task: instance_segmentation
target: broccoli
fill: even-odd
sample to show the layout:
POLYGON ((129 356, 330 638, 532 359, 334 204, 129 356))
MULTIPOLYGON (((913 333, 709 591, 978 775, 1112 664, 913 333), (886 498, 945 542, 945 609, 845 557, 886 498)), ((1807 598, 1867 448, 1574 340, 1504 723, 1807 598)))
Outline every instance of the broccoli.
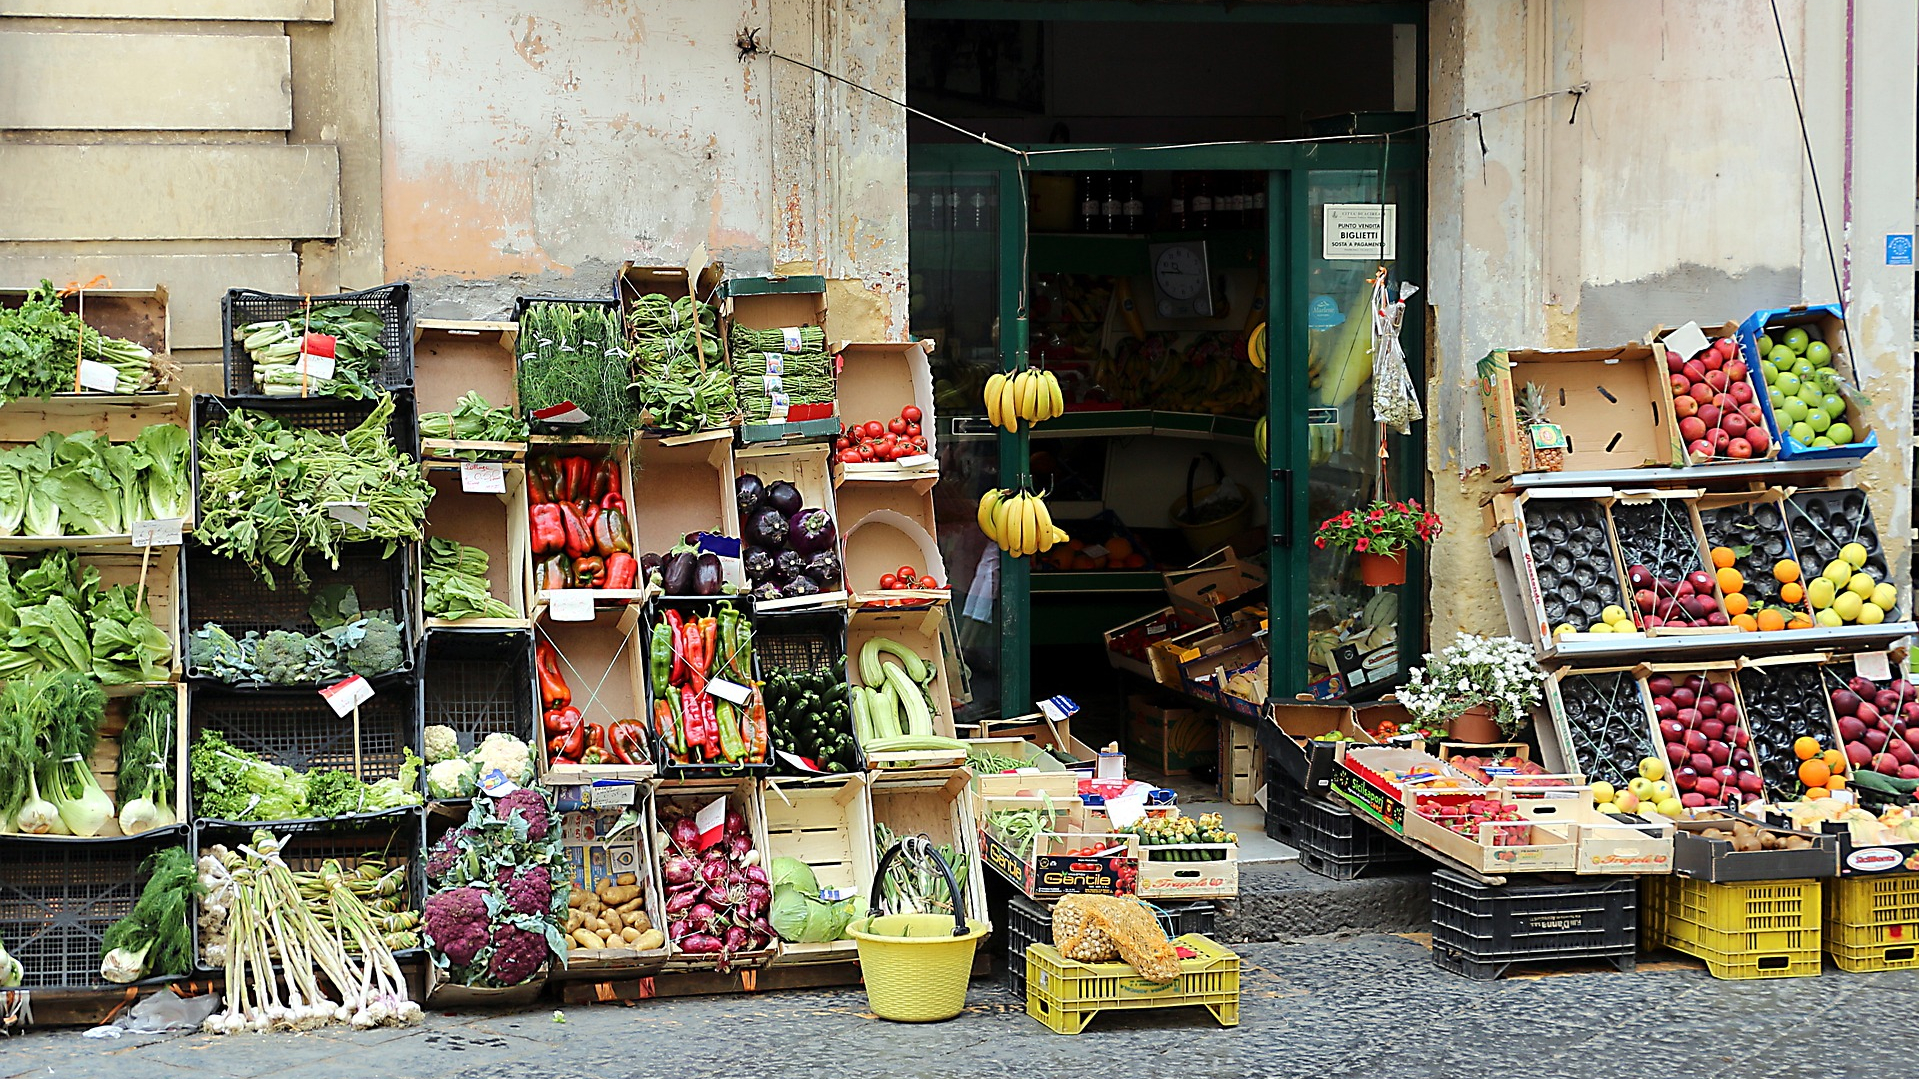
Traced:
POLYGON ((189 651, 190 667, 225 681, 242 681, 251 678, 255 672, 253 661, 249 654, 251 641, 237 640, 223 628, 212 623, 208 623, 191 635, 189 651))
POLYGON ((391 612, 376 612, 365 619, 365 637, 346 652, 346 665, 351 672, 365 676, 373 676, 400 668, 405 662, 404 640, 400 628, 390 617, 391 612))
POLYGON ((275 684, 293 684, 313 680, 313 660, 308 638, 302 634, 283 630, 274 630, 262 637, 255 648, 254 662, 263 680, 275 684))

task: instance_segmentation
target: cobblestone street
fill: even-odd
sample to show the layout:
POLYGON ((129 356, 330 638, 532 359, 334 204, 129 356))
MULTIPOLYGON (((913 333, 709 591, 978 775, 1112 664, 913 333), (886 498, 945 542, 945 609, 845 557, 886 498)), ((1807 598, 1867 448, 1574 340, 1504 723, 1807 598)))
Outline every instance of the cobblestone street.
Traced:
POLYGON ((1750 982, 1717 982, 1690 961, 1646 960, 1635 973, 1574 973, 1477 983, 1438 971, 1420 941, 1392 935, 1239 946, 1246 963, 1240 1027, 1220 1029, 1202 1009, 1102 1014, 1077 1039, 1055 1035, 1024 1014, 995 980, 975 980, 968 1012, 950 1023, 910 1027, 869 1018, 859 989, 794 991, 754 997, 714 996, 566 1008, 564 1025, 552 1021, 551 1007, 520 1014, 437 1015, 415 1029, 302 1036, 89 1040, 74 1032, 39 1032, 0 1044, 0 1076, 136 1079, 473 1076, 662 1077, 813 1074, 836 1077, 1003 1077, 1147 1075, 1452 1077, 1509 1073, 1535 1078, 1606 1076, 1610 1079, 1830 1079, 1840 1075, 1901 1075, 1919 1050, 1919 1033, 1885 1019, 1908 1016, 1916 977, 1910 972, 1750 982))

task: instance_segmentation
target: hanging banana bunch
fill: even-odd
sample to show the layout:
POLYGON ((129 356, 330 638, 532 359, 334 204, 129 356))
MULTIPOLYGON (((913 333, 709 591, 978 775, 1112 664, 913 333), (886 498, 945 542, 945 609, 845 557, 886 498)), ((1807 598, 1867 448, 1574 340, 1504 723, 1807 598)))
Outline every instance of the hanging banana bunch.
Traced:
POLYGON ((1018 558, 1048 551, 1057 543, 1066 542, 1070 537, 1053 523, 1043 497, 1032 492, 991 489, 982 496, 978 510, 978 524, 983 533, 1005 552, 1018 558))
POLYGON ((985 408, 990 422, 1010 432, 1017 431, 1019 421, 1025 420, 1029 425, 1058 417, 1063 414, 1063 394, 1057 378, 1051 371, 1027 368, 1012 374, 996 373, 987 380, 983 396, 985 408))

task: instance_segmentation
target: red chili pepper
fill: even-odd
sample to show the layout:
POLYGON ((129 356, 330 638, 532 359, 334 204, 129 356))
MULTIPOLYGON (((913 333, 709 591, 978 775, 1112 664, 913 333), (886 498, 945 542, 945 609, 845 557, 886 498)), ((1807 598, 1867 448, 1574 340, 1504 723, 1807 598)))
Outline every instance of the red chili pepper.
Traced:
POLYGON ((751 747, 748 760, 755 763, 767 761, 769 735, 767 714, 761 695, 755 691, 748 724, 751 747))
POLYGON ((606 574, 605 587, 609 589, 631 589, 635 587, 638 569, 638 561, 630 554, 616 550, 605 558, 606 574))
POLYGON ((672 704, 667 700, 654 701, 654 723, 660 738, 673 753, 684 753, 684 747, 675 717, 672 704))
POLYGON ((689 684, 681 687, 682 714, 686 730, 686 740, 689 748, 687 756, 688 763, 694 759, 695 751, 706 746, 706 735, 704 717, 699 701, 699 696, 689 684))
POLYGON ((669 685, 677 687, 685 683, 687 676, 686 658, 683 651, 684 643, 684 631, 676 612, 669 610, 666 614, 666 623, 665 630, 669 635, 671 646, 672 665, 668 680, 669 685))
POLYGON ((709 616, 698 619, 702 646, 701 656, 702 664, 701 674, 709 677, 715 670, 715 663, 717 658, 718 628, 717 618, 709 616))
POLYGON ((706 681, 706 668, 702 649, 703 645, 700 627, 697 622, 692 622, 683 627, 681 648, 684 652, 688 674, 688 684, 698 693, 704 693, 706 681))
POLYGON ((541 641, 536 648, 536 662, 543 705, 547 708, 563 708, 570 704, 571 693, 559 668, 559 654, 549 642, 541 641))
POLYGON ((567 556, 578 559, 591 552, 593 548, 591 533, 580 516, 578 509, 572 503, 562 503, 557 506, 565 529, 565 540, 564 549, 567 556))
POLYGON ((712 695, 701 693, 700 698, 705 726, 706 740, 710 759, 720 759, 723 755, 723 746, 719 732, 716 703, 712 695))

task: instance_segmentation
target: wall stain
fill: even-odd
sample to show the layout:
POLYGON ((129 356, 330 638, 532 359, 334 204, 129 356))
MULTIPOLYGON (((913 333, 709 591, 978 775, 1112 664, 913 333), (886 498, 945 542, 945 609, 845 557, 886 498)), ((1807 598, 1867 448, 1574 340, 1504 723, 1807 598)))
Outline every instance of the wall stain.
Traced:
POLYGON ((519 35, 514 36, 513 51, 534 70, 544 70, 545 61, 542 57, 548 50, 543 38, 535 32, 536 22, 534 16, 528 15, 524 17, 524 29, 519 35))

